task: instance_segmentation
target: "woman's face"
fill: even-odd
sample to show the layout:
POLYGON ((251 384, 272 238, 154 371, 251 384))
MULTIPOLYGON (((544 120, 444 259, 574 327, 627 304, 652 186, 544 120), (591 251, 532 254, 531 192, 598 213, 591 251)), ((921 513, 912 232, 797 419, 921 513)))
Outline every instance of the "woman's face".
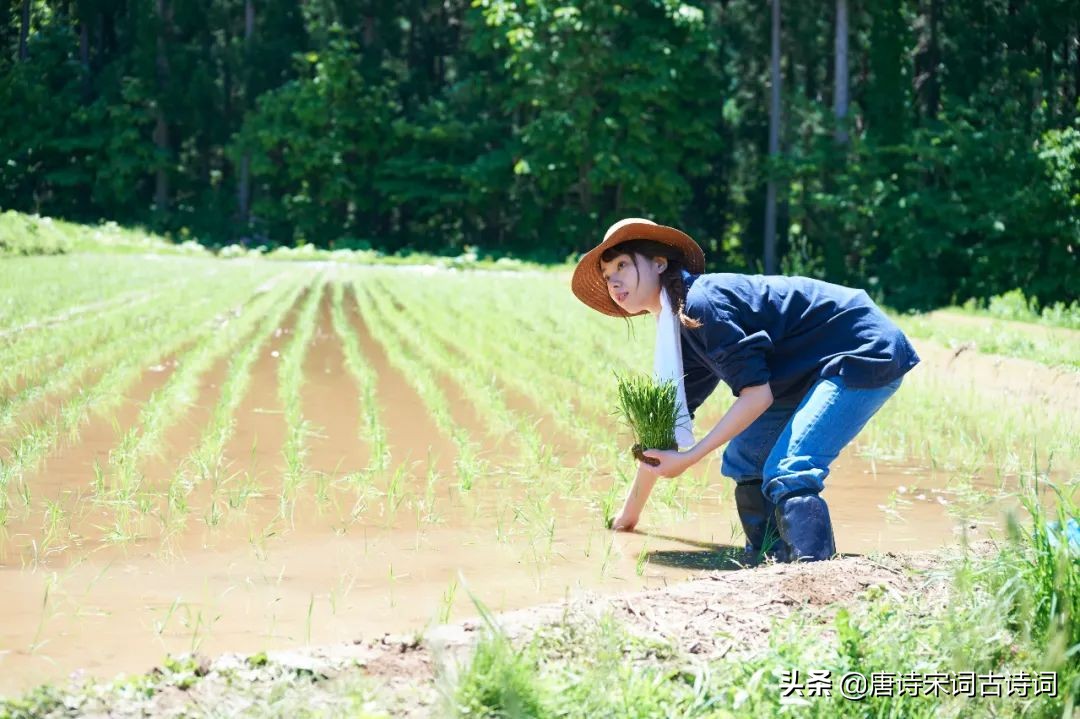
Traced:
POLYGON ((644 310, 657 314, 660 312, 660 275, 667 266, 667 258, 659 257, 649 259, 637 253, 632 254, 621 254, 607 262, 601 261, 601 269, 610 296, 617 305, 630 314, 636 314, 644 310))

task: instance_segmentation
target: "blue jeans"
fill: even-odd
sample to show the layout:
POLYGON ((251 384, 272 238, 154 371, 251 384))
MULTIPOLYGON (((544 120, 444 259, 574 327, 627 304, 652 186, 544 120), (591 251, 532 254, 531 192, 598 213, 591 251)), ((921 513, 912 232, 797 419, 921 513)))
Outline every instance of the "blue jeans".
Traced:
POLYGON ((840 375, 817 381, 797 405, 775 403, 747 428, 730 441, 723 455, 721 473, 739 483, 761 481, 764 497, 775 504, 790 494, 821 493, 832 462, 901 384, 902 377, 880 388, 861 389, 847 387, 840 375))

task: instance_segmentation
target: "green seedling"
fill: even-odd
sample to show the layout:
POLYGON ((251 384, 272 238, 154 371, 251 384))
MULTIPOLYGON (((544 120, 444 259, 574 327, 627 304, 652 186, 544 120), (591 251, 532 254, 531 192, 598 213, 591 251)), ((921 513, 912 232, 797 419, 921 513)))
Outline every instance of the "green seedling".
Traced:
POLYGON ((305 626, 305 644, 311 644, 311 635, 312 619, 314 604, 314 593, 311 593, 309 599, 309 603, 307 611, 305 626))
POLYGON ((440 606, 439 619, 439 624, 445 624, 449 622, 450 617, 456 594, 458 587, 458 580, 453 580, 446 591, 442 594, 442 601, 440 606))
POLYGON ((153 623, 155 632, 159 637, 162 636, 171 618, 180 604, 180 596, 174 598, 165 614, 164 618, 159 620, 155 619, 153 623))
POLYGON ((50 595, 56 587, 58 580, 58 574, 54 572, 49 575, 47 579, 41 607, 41 612, 35 634, 29 648, 29 653, 33 654, 50 640, 42 638, 43 630, 46 622, 55 611, 50 609, 49 604, 50 595))
POLYGON ((648 544, 646 543, 639 552, 636 563, 636 572, 637 576, 642 576, 649 562, 650 556, 648 549, 648 544))

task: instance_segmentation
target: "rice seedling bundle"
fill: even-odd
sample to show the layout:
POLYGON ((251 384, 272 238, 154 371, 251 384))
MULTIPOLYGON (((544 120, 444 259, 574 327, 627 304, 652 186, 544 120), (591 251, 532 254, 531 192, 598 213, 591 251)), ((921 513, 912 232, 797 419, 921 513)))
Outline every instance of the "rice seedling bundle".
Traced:
POLYGON ((637 459, 653 466, 659 465, 659 460, 644 456, 644 449, 676 449, 675 428, 678 415, 677 390, 674 381, 657 382, 650 377, 641 374, 617 375, 618 411, 634 435, 636 441, 632 448, 632 453, 637 459))

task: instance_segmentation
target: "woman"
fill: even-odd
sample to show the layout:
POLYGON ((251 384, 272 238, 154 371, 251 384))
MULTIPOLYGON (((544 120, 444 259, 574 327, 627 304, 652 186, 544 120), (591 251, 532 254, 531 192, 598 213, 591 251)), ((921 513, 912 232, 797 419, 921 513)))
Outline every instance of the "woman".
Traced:
POLYGON ((572 290, 583 303, 609 316, 629 317, 651 312, 659 318, 666 303, 677 318, 686 408, 690 418, 722 379, 738 399, 705 437, 683 450, 648 450, 645 455, 660 461, 656 467, 641 462, 633 485, 613 528, 632 531, 658 476, 674 478, 725 443, 721 472, 735 480, 736 507, 745 533, 748 558, 772 556, 779 561, 826 560, 836 552, 828 506, 820 496, 831 463, 900 385, 903 375, 921 361, 903 333, 872 301, 865 292, 809 278, 718 273, 704 274, 704 255, 698 244, 681 231, 638 218, 627 218, 609 228, 603 241, 580 259, 572 279, 572 290))

